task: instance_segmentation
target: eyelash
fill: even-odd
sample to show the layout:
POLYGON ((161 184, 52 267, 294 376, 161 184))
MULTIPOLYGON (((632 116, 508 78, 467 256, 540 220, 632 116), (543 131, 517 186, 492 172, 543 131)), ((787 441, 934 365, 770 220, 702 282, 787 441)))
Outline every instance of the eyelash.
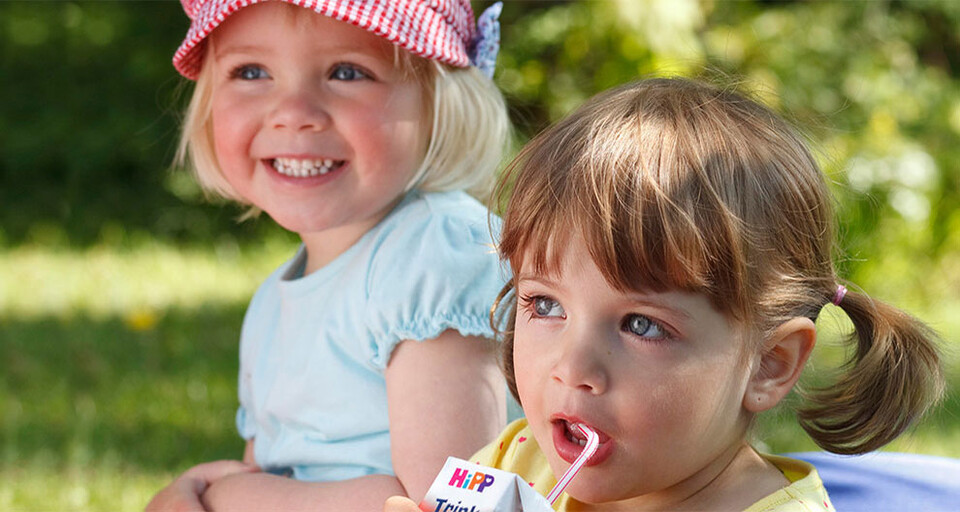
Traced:
POLYGON ((248 64, 242 64, 235 67, 231 70, 229 74, 229 78, 247 81, 257 80, 253 78, 244 78, 243 75, 247 70, 257 70, 264 74, 268 76, 260 65, 247 63, 248 64))
POLYGON ((328 76, 333 79, 336 76, 337 72, 344 69, 348 69, 355 73, 360 74, 359 78, 355 78, 347 81, 366 80, 373 79, 373 75, 365 69, 354 64, 346 63, 337 63, 332 68, 328 76))
POLYGON ((549 317, 541 316, 536 311, 536 305, 537 301, 542 299, 553 300, 544 295, 521 295, 519 298, 519 307, 527 314, 528 318, 551 318, 549 317))
MULTIPOLYGON (((328 75, 330 79, 350 81, 373 80, 373 74, 361 67, 353 64, 345 63, 338 63, 333 65, 328 75), (356 75, 351 78, 337 78, 337 73, 348 70, 356 75)), ((256 78, 247 78, 242 75, 249 70, 255 70, 269 77, 260 65, 248 63, 235 66, 229 73, 229 78, 238 80, 251 81, 263 78, 261 75, 256 78)))
MULTIPOLYGON (((637 314, 629 314, 624 319, 620 327, 622 331, 628 334, 654 343, 658 343, 670 340, 675 338, 674 334, 660 322, 653 319, 645 315, 637 314), (643 336, 632 331, 629 326, 630 321, 640 317, 645 318, 649 323, 648 329, 655 328, 662 333, 658 336, 643 336)), ((536 304, 538 300, 545 299, 553 301, 555 300, 545 295, 520 295, 518 298, 518 307, 526 314, 528 319, 541 318, 555 318, 548 316, 541 316, 536 311, 536 304)))

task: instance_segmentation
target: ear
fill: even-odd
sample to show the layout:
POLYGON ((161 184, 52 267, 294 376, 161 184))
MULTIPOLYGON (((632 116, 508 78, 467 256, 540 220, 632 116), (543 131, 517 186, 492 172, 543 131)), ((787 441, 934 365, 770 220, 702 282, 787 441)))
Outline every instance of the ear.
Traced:
POLYGON ((812 351, 816 341, 816 330, 814 322, 808 318, 796 317, 782 323, 764 343, 758 356, 759 360, 748 383, 743 399, 743 406, 746 410, 756 413, 772 408, 789 393, 799 378, 803 368, 812 351))

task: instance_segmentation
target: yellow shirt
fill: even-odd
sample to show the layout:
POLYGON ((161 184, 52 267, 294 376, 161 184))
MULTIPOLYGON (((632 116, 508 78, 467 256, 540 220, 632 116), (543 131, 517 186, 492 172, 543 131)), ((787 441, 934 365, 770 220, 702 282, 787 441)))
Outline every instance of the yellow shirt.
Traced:
MULTIPOLYGON (((497 439, 474 455, 470 460, 479 464, 516 473, 526 480, 539 494, 546 495, 556 483, 556 479, 530 431, 524 418, 510 423, 497 439)), ((745 512, 835 512, 815 468, 807 462, 777 456, 761 455, 777 467, 791 484, 765 497, 747 508, 745 512)), ((564 511, 569 498, 564 492, 553 506, 556 511, 564 511)))

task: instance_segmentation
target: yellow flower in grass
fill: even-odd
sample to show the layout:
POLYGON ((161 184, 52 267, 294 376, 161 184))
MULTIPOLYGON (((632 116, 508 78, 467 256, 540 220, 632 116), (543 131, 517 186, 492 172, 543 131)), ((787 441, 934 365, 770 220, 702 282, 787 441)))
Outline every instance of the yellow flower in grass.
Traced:
POLYGON ((146 307, 140 307, 127 312, 124 317, 124 322, 128 329, 137 332, 142 332, 150 330, 156 327, 159 319, 155 311, 146 307))

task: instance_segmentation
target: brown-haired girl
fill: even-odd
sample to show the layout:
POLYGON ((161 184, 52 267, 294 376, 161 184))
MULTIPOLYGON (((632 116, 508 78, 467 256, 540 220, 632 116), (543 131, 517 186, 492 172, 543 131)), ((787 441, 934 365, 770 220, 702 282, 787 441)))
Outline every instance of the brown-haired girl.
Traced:
POLYGON ((853 358, 836 384, 808 394, 799 414, 801 424, 820 446, 834 453, 857 454, 878 448, 901 434, 942 394, 942 380, 934 333, 912 316, 844 287, 832 264, 833 224, 830 195, 819 167, 796 131, 769 109, 737 93, 688 79, 653 79, 623 86, 600 95, 533 140, 502 178, 500 191, 513 190, 506 206, 500 251, 516 274, 502 304, 513 328, 504 334, 505 372, 526 416, 470 460, 518 473, 544 494, 580 452, 584 439, 574 426, 583 423, 598 431, 601 445, 558 502, 557 510, 833 510, 815 468, 801 461, 760 454, 746 440, 754 416, 777 405, 796 383, 817 339, 815 321, 823 306, 833 303, 853 320, 853 358))

